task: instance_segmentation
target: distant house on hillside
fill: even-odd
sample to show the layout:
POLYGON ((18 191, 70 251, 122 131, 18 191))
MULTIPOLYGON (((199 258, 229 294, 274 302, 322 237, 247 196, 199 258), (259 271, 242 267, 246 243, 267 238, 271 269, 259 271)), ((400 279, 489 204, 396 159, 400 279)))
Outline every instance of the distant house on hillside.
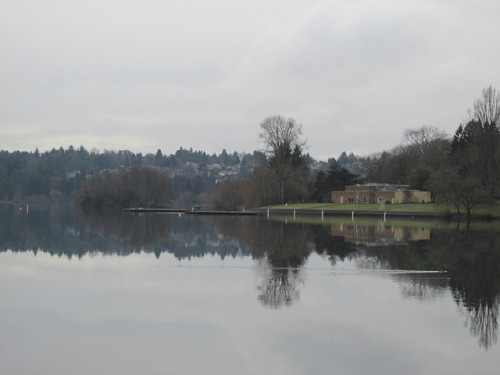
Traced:
POLYGON ((374 184, 370 184, 346 186, 344 191, 331 191, 331 202, 334 203, 416 203, 427 203, 431 202, 431 192, 425 191, 411 190, 408 185, 374 184))

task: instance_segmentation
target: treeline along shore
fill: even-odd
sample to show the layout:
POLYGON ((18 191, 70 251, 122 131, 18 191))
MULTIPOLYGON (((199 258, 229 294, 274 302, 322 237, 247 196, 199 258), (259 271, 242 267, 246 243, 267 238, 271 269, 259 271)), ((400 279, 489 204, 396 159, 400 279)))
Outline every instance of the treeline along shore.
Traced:
MULTIPOLYGON (((126 150, 110 151, 87 150, 84 146, 54 149, 47 151, 0 151, 0 200, 15 202, 31 200, 50 201, 71 200, 83 207, 102 207, 123 209, 128 207, 189 209, 200 206, 205 211, 241 212, 260 207, 290 204, 316 204, 331 203, 331 191, 343 191, 346 186, 370 183, 404 185, 410 189, 431 191, 433 203, 452 211, 456 214, 470 217, 478 211, 496 217, 500 190, 500 94, 490 85, 483 90, 481 96, 475 100, 468 120, 459 124, 452 137, 433 125, 404 130, 401 143, 391 149, 363 156, 345 152, 320 162, 304 151, 307 146, 303 138, 303 127, 294 119, 276 115, 265 118, 260 124, 258 136, 260 149, 249 153, 223 150, 218 154, 181 148, 172 154, 164 154, 160 148, 154 153, 135 153, 126 150)), ((411 208, 402 211, 420 212, 424 215, 432 215, 433 209, 411 208)), ((333 210, 360 211, 361 207, 350 208, 329 206, 333 210)), ((385 211, 396 211, 388 206, 385 211)), ((296 208, 305 211, 308 207, 296 208)))

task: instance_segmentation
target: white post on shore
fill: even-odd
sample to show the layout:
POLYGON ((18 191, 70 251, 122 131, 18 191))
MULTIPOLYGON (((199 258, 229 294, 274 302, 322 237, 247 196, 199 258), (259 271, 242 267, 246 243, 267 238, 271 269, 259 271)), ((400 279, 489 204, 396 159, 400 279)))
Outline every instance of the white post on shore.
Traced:
POLYGON ((293 216, 295 220, 296 214, 296 210, 293 210, 293 216))
POLYGON ((386 212, 384 212, 384 223, 386 220, 386 212))
POLYGON ((354 221, 354 209, 352 212, 352 221, 354 221))
POLYGON ((324 218, 324 210, 321 211, 321 217, 323 221, 324 218))
POLYGON ((270 212, 268 208, 267 211, 267 218, 269 218, 270 212))

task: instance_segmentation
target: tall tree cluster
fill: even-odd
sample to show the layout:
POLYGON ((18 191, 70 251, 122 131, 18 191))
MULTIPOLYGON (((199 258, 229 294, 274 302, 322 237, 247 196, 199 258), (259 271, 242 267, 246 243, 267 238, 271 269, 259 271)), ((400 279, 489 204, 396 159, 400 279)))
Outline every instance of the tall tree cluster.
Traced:
POLYGON ((251 173, 238 179, 231 179, 224 182, 215 188, 212 194, 212 204, 219 209, 239 209, 243 207, 255 207, 290 202, 302 202, 310 200, 312 187, 310 168, 311 158, 308 154, 304 154, 305 143, 302 139, 302 125, 292 118, 286 118, 280 115, 265 118, 260 125, 259 139, 263 149, 254 153, 261 158, 251 173))
POLYGON ((409 129, 405 130, 401 144, 389 151, 385 151, 360 158, 363 173, 366 180, 370 182, 402 184, 408 184, 417 190, 425 189, 430 180, 433 171, 439 168, 449 153, 450 145, 450 141, 447 134, 432 126, 427 125, 417 129, 409 129))
POLYGON ((407 184, 417 190, 431 190, 436 200, 453 203, 459 211, 463 206, 469 215, 474 205, 480 202, 490 202, 500 196, 500 94, 490 85, 483 90, 480 97, 474 100, 468 121, 460 124, 452 138, 435 126, 426 125, 416 129, 405 130, 400 144, 391 149, 365 156, 343 153, 336 159, 330 158, 327 163, 314 161, 305 151, 302 125, 292 118, 279 115, 267 117, 260 123, 258 136, 262 149, 251 154, 228 153, 225 149, 218 155, 182 148, 170 155, 164 155, 160 149, 155 153, 135 154, 129 151, 108 152, 88 151, 84 148, 55 149, 45 152, 0 151, 0 199, 9 200, 38 195, 51 196, 65 195, 70 196, 80 190, 79 199, 83 204, 119 206, 132 203, 147 206, 164 204, 171 199, 175 207, 186 208, 193 204, 205 204, 220 209, 236 209, 292 202, 328 202, 332 190, 343 190, 346 185, 369 182, 376 183, 407 184), (155 182, 159 182, 167 195, 158 196, 155 182))
POLYGON ((482 96, 474 101, 470 120, 466 123, 459 126, 454 135, 451 144, 449 156, 438 171, 434 174, 432 187, 439 196, 454 203, 459 212, 462 205, 470 217, 472 208, 478 203, 485 202, 493 202, 500 194, 500 130, 499 126, 500 112, 500 94, 490 86, 482 91, 482 96))
POLYGON ((327 171, 320 171, 317 173, 312 196, 315 201, 322 202, 330 202, 330 191, 339 191, 344 190, 345 186, 352 185, 359 182, 359 176, 352 173, 341 165, 337 160, 331 159, 327 171))
MULTIPOLYGON (((259 138, 263 146, 263 150, 266 154, 269 167, 274 171, 276 179, 277 197, 279 203, 285 203, 286 197, 285 192, 291 189, 290 182, 300 180, 303 176, 303 172, 307 172, 302 153, 302 149, 305 144, 301 139, 302 135, 302 125, 298 123, 292 118, 286 118, 280 115, 276 115, 264 119, 260 125, 261 131, 259 134, 259 138)), ((300 186, 296 185, 295 188, 300 190, 300 186)), ((293 194, 289 191, 289 195, 293 194)))
POLYGON ((247 153, 244 157, 244 163, 240 161, 240 157, 237 152, 229 153, 224 149, 220 154, 209 155, 203 151, 181 148, 171 155, 165 155, 159 148, 156 153, 137 154, 127 150, 101 152, 95 149, 88 150, 81 146, 77 148, 70 146, 66 149, 62 148, 41 152, 37 148, 34 152, 20 151, 0 151, 0 200, 48 199, 71 199, 81 189, 88 188, 89 182, 102 180, 103 176, 115 173, 120 169, 132 167, 151 167, 168 173, 172 178, 172 200, 184 207, 204 199, 204 195, 216 186, 219 172, 223 168, 228 169, 237 167, 241 163, 246 169, 246 174, 250 173, 257 158, 247 153))
POLYGON ((155 207, 168 206, 172 197, 172 188, 171 180, 167 173, 151 167, 135 167, 123 168, 116 173, 107 174, 103 176, 93 176, 83 189, 79 191, 76 200, 81 206, 88 207, 155 207))
POLYGON ((437 128, 428 125, 417 129, 409 129, 404 132, 402 143, 391 150, 359 158, 362 168, 362 173, 366 181, 407 184, 416 189, 422 190, 427 189, 432 191, 436 201, 453 203, 459 214, 462 207, 470 217, 472 208, 478 203, 491 202, 500 195, 500 131, 499 127, 500 113, 500 95, 494 87, 490 86, 482 90, 481 96, 474 100, 469 120, 459 125, 452 138, 437 128))

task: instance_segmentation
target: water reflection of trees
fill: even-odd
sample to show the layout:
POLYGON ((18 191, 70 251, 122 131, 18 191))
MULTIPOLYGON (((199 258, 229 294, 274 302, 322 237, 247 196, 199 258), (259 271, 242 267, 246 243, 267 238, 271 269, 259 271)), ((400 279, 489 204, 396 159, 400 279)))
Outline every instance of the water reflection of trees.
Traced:
POLYGON ((295 228, 296 225, 280 223, 271 224, 274 230, 267 232, 268 236, 260 239, 265 241, 265 257, 262 258, 270 268, 272 272, 268 272, 263 282, 258 288, 260 294, 258 298, 264 305, 275 308, 290 304, 299 299, 299 288, 302 283, 302 279, 300 275, 300 268, 305 262, 311 251, 307 239, 307 232, 301 228, 295 228))
POLYGON ((260 261, 263 264, 260 264, 262 281, 257 287, 259 293, 258 300, 264 305, 276 309, 285 306, 289 306, 294 302, 299 300, 300 296, 300 287, 303 283, 299 269, 279 268, 270 267, 266 257, 260 261))
POLYGON ((500 301, 497 296, 490 299, 484 296, 468 294, 465 287, 456 281, 452 287, 453 296, 463 315, 465 315, 465 326, 469 328, 472 335, 478 337, 479 345, 484 348, 488 349, 497 342, 498 336, 498 309, 500 301))
POLYGON ((126 255, 137 253, 154 253, 157 257, 166 252, 171 253, 178 259, 204 256, 208 254, 217 254, 222 258, 227 256, 250 255, 250 251, 239 246, 237 242, 220 240, 213 223, 202 218, 183 217, 179 219, 176 215, 164 214, 133 214, 121 212, 75 211, 72 206, 42 207, 30 207, 29 214, 11 205, 0 205, 0 251, 31 251, 35 254, 40 251, 59 256, 78 257, 94 253, 126 255))
POLYGON ((81 238, 87 237, 90 239, 97 235, 100 235, 107 238, 111 237, 116 239, 119 246, 118 249, 131 248, 135 249, 149 247, 160 242, 164 242, 168 240, 170 235, 170 223, 166 215, 150 215, 126 213, 111 211, 104 214, 100 211, 92 210, 85 211, 80 211, 80 217, 85 230, 81 232, 81 238))
MULTIPOLYGON (((297 224, 272 221, 265 221, 258 218, 248 218, 244 226, 240 226, 232 234, 252 249, 252 254, 259 258, 259 266, 261 281, 257 288, 259 292, 258 300, 264 305, 273 308, 278 308, 291 304, 300 298, 300 287, 303 283, 300 270, 307 258, 314 248, 309 240, 309 228, 301 224, 297 224)), ((229 233, 226 227, 222 226, 218 229, 223 233, 229 233)), ((226 221, 226 224, 232 225, 226 221)))
POLYGON ((497 342, 500 283, 500 234, 493 232, 484 233, 470 230, 433 230, 429 240, 385 243, 375 242, 354 243, 342 236, 334 236, 329 226, 270 221, 259 217, 196 217, 161 214, 143 214, 76 212, 71 207, 43 208, 30 207, 29 214, 11 205, 0 205, 0 251, 43 251, 55 255, 72 257, 95 253, 127 255, 140 252, 153 253, 158 257, 167 252, 180 259, 217 254, 221 257, 246 255, 257 259, 260 280, 257 287, 259 300, 266 306, 276 308, 292 304, 299 299, 303 281, 301 269, 313 251, 329 260, 333 266, 345 259, 351 259, 358 267, 379 270, 395 270, 387 273, 400 285, 402 295, 407 298, 432 299, 450 290, 469 330, 483 348, 488 349, 497 342))
POLYGON ((467 232, 457 234, 457 240, 454 249, 446 248, 448 252, 458 253, 453 271, 456 276, 451 281, 450 286, 454 298, 461 311, 465 316, 465 325, 469 328, 472 335, 478 337, 480 346, 487 349, 497 342, 498 332, 498 315, 500 287, 500 236, 496 234, 484 234, 467 232))
POLYGON ((392 276, 396 279, 400 285, 401 293, 404 297, 421 300, 425 300, 432 299, 443 296, 447 292, 449 285, 449 279, 445 273, 418 273, 409 272, 392 276))
POLYGON ((400 283, 403 296, 411 298, 427 299, 442 295, 444 290, 450 290, 455 301, 461 312, 465 317, 465 325, 469 328, 471 335, 478 338, 479 345, 487 350, 497 342, 498 330, 498 315, 500 287, 500 235, 496 233, 486 233, 458 231, 434 231, 431 240, 411 242, 402 247, 396 245, 388 246, 359 246, 358 256, 370 259, 372 263, 383 264, 384 269, 405 270, 418 271, 405 273, 395 273, 392 277, 400 283))
POLYGON ((75 254, 83 251, 75 230, 75 216, 74 212, 70 206, 59 207, 56 209, 52 207, 45 207, 41 208, 33 206, 28 209, 8 204, 0 204, 0 251, 12 250, 13 251, 31 251, 36 254, 39 251, 46 251, 54 255, 60 255, 64 254, 64 249, 72 246, 74 250, 75 254))
POLYGON ((318 225, 309 225, 297 222, 271 221, 258 217, 245 217, 231 218, 217 217, 216 231, 225 238, 235 239, 242 246, 248 247, 254 257, 258 259, 260 282, 257 288, 259 292, 258 300, 264 305, 274 309, 289 305, 300 299, 300 289, 303 285, 301 270, 311 253, 316 252, 320 255, 326 257, 334 266, 337 261, 354 254, 357 250, 355 245, 346 241, 341 237, 332 236, 328 226, 318 225))
POLYGON ((318 254, 326 257, 333 266, 339 261, 343 261, 347 257, 357 253, 358 249, 354 243, 346 241, 343 236, 332 236, 328 226, 313 226, 312 231, 313 238, 315 245, 315 249, 318 254))

